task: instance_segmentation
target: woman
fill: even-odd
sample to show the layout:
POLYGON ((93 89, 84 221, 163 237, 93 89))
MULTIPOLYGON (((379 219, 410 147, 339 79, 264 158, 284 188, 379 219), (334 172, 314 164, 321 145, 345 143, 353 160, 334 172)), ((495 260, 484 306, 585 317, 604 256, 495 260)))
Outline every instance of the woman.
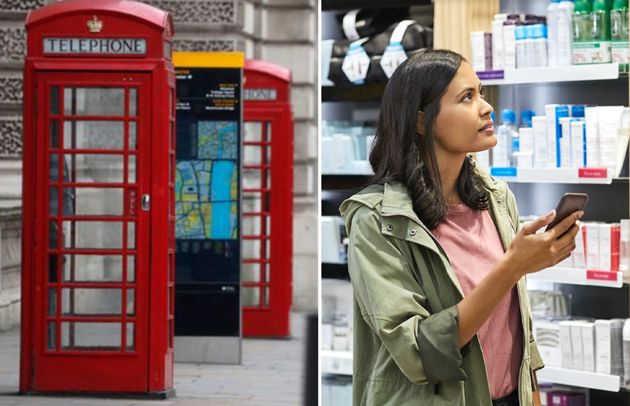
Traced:
POLYGON ((518 230, 518 215, 515 199, 504 182, 493 179, 476 165, 470 153, 486 150, 497 144, 490 116, 492 108, 484 99, 480 82, 471 67, 459 54, 445 50, 427 50, 402 63, 391 77, 384 93, 370 162, 375 174, 372 184, 343 203, 340 209, 345 221, 350 241, 348 257, 349 271, 354 291, 354 353, 353 396, 355 405, 466 405, 531 405, 536 384, 534 371, 543 367, 531 330, 531 319, 524 276, 556 264, 569 256, 574 247, 581 212, 575 212, 551 230, 536 235, 537 230, 550 223, 555 215, 554 210, 518 230))

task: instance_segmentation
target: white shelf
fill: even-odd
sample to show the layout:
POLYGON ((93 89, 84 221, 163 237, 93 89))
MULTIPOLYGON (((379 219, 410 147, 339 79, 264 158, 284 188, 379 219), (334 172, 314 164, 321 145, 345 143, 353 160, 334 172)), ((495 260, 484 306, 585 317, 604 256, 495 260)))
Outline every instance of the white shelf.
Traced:
POLYGON ((546 367, 537 371, 536 374, 539 382, 546 382, 574 386, 593 389, 615 392, 619 392, 621 382, 619 376, 602 374, 589 372, 551 367, 546 367))
POLYGON ((503 179, 508 182, 527 183, 554 183, 577 184, 612 184, 612 171, 607 168, 498 168, 494 167, 490 169, 491 175, 497 178, 503 179))
POLYGON ((320 354, 321 366, 321 372, 325 374, 348 375, 352 376, 352 352, 348 351, 336 351, 322 350, 320 354))
POLYGON ((538 272, 527 275, 527 279, 579 285, 597 286, 606 287, 618 288, 622 287, 624 281, 623 272, 606 271, 558 267, 551 267, 538 272))
POLYGON ((481 72, 477 72, 483 85, 503 85, 518 84, 539 83, 602 80, 609 80, 619 78, 619 67, 617 63, 612 63, 608 64, 574 65, 566 66, 512 69, 508 69, 501 71, 481 72))

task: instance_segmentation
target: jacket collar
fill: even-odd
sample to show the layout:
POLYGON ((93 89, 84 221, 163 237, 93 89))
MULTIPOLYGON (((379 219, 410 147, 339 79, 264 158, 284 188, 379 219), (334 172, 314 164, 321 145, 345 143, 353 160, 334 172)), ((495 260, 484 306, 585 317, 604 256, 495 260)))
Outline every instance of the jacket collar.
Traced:
MULTIPOLYGON (((398 182, 392 182, 390 183, 385 183, 383 192, 382 205, 382 212, 384 216, 390 215, 402 215, 414 221, 420 225, 426 227, 417 216, 413 209, 412 202, 406 187, 402 184, 398 182)), ((475 171, 479 176, 485 189, 494 196, 494 199, 490 199, 492 207, 494 202, 500 205, 505 203, 503 198, 506 192, 506 187, 504 183, 498 181, 492 177, 482 168, 475 166, 475 171)))

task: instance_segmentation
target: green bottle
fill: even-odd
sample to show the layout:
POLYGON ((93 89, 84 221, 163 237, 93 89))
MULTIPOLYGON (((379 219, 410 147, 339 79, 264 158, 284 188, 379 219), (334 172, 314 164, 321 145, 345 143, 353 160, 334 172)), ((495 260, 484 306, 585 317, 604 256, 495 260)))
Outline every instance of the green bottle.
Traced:
POLYGON ((586 41, 590 39, 591 27, 591 3, 587 0, 578 0, 575 5, 572 21, 573 29, 573 42, 586 41))
POLYGON ((606 4, 606 0, 594 0, 591 16, 591 39, 597 41, 606 41, 610 40, 610 15, 609 10, 606 4))
POLYGON ((619 63, 619 71, 623 73, 627 73, 629 68, 628 65, 628 41, 629 37, 628 28, 628 0, 615 0, 610 15, 611 27, 611 38, 612 42, 611 46, 612 50, 612 61, 619 63))

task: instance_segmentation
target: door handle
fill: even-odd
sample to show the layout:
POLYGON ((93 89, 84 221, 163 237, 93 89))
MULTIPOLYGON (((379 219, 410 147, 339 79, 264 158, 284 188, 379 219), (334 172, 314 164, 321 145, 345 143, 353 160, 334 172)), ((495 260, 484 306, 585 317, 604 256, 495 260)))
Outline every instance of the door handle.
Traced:
POLYGON ((143 194, 141 202, 142 209, 147 212, 150 208, 150 196, 147 194, 143 194))

